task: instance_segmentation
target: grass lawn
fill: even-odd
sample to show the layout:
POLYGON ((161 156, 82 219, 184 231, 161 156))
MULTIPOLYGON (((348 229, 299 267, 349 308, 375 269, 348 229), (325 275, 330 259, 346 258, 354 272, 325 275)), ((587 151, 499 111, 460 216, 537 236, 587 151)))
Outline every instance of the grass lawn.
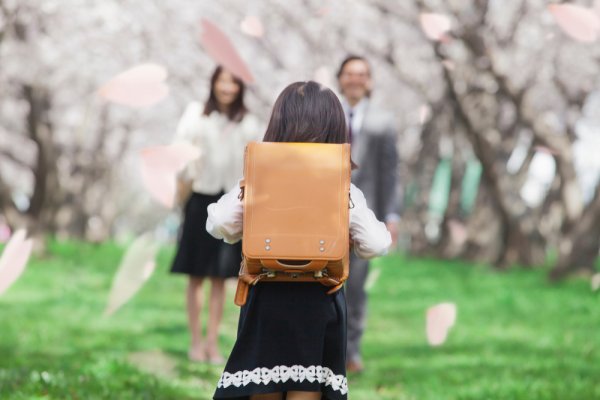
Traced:
MULTIPOLYGON (((402 399, 540 399, 583 400, 600 399, 600 293, 593 293, 587 280, 575 279, 556 285, 547 284, 543 271, 514 270, 499 273, 483 266, 391 256, 376 260, 372 269, 378 277, 370 290, 370 314, 364 349, 367 370, 363 375, 349 377, 349 398, 353 400, 402 399), (456 302, 458 309, 457 323, 443 347, 432 348, 426 344, 424 329, 426 307, 445 301, 456 302)), ((31 261, 23 277, 0 298, 0 399, 210 399, 222 368, 188 362, 186 356, 188 340, 184 308, 184 278, 167 275, 172 249, 160 252, 157 271, 134 299, 110 318, 101 317, 111 281, 124 249, 114 244, 97 245, 55 242, 50 245, 51 257, 31 261)), ((233 292, 230 286, 221 339, 222 350, 226 355, 233 345, 238 311, 231 300, 233 292)))

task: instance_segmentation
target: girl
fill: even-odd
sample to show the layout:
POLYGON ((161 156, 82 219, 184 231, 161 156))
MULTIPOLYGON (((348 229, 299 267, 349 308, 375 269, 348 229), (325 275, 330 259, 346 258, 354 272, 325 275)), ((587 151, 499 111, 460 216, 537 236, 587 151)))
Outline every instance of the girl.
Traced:
MULTIPOLYGON (((237 339, 213 398, 221 399, 280 400, 284 398, 291 400, 346 399, 348 390, 345 367, 346 341, 346 304, 343 290, 330 295, 325 293, 330 289, 318 283, 264 282, 251 287, 246 304, 241 309, 237 339)), ((313 81, 292 83, 282 92, 275 103, 270 121, 263 140, 269 142, 348 143, 348 136, 344 113, 340 102, 332 91, 313 81)), ((350 235, 354 245, 354 251, 361 257, 368 258, 385 254, 391 243, 391 237, 384 224, 377 220, 359 189, 351 184, 351 196, 354 206, 350 211, 350 235)), ((229 243, 238 242, 242 235, 243 206, 238 198, 239 190, 237 186, 208 208, 207 230, 212 235, 229 243)))
POLYGON ((189 277, 186 296, 188 324, 192 342, 188 354, 190 360, 220 363, 224 361, 218 350, 218 330, 223 311, 225 278, 236 276, 240 263, 241 245, 229 245, 213 238, 203 229, 197 229, 205 224, 208 205, 218 200, 226 189, 234 185, 243 170, 243 154, 245 146, 249 141, 257 140, 260 130, 257 119, 248 113, 244 103, 244 83, 219 65, 210 79, 210 94, 204 105, 194 102, 188 106, 178 125, 176 139, 197 146, 200 151, 200 157, 188 165, 180 179, 189 181, 192 189, 191 197, 185 202, 183 224, 175 258, 170 272, 187 274, 189 277), (205 277, 211 280, 207 337, 203 339, 200 319, 202 308, 202 286, 205 277))

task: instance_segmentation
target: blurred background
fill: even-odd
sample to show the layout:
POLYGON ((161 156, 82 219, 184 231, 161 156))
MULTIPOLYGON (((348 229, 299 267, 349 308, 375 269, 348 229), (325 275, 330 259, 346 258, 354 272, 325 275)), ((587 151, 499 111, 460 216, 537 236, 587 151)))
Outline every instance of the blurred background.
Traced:
MULTIPOLYGON (((6 241, 17 228, 26 228, 35 239, 38 257, 78 244, 82 247, 125 241, 151 229, 165 242, 175 239, 180 213, 161 206, 146 192, 140 176, 140 151, 146 147, 171 143, 177 122, 188 102, 207 98, 209 77, 216 65, 200 44, 201 18, 210 20, 226 33, 255 77, 246 98, 250 109, 266 123, 276 95, 292 81, 315 79, 337 91, 336 70, 346 54, 365 55, 371 62, 374 80, 373 100, 395 113, 401 159, 399 174, 403 197, 399 253, 394 262, 409 264, 424 259, 453 260, 461 265, 455 282, 462 282, 478 264, 490 265, 490 269, 535 268, 534 286, 557 290, 546 282, 572 276, 588 278, 597 273, 600 231, 600 1, 585 0, 565 2, 537 0, 390 0, 262 1, 0 0, 0 241, 6 241), (147 107, 132 108, 110 102, 98 95, 98 89, 118 73, 148 61, 167 69, 168 96, 147 107)), ((399 389, 355 398, 447 398, 399 389)), ((551 390, 546 398, 600 398, 599 388, 582 378, 585 397, 553 397, 551 390)), ((587 281, 565 289, 575 296, 590 292, 587 281)), ((598 341, 588 344, 585 354, 598 358, 598 341)), ((582 314, 597 307, 597 298, 587 298, 582 314)), ((435 276, 443 262, 436 261, 426 275, 435 276)), ((17 303, 26 296, 9 297, 1 301, 17 303)), ((482 398, 475 392, 452 398, 482 398)), ((588 333, 600 321, 581 328, 588 333)))
POLYGON ((499 265, 541 265, 551 252, 558 276, 572 268, 591 268, 600 244, 600 224, 593 223, 600 213, 600 199, 596 190, 600 169, 600 142, 599 43, 577 40, 562 32, 545 1, 418 1, 238 2, 34 1, 2 1, 1 5, 0 210, 9 226, 26 226, 37 233, 98 241, 141 231, 167 220, 168 211, 160 212, 139 183, 139 150, 146 145, 169 143, 186 102, 207 97, 208 79, 215 65, 200 45, 200 17, 212 20, 229 36, 257 79, 248 97, 251 109, 266 121, 276 94, 291 81, 314 79, 337 89, 335 75, 340 61, 349 53, 365 55, 373 65, 375 84, 373 98, 394 112, 398 123, 401 181, 404 190, 403 247, 412 253, 465 258, 499 265), (156 62, 168 70, 169 97, 149 107, 137 110, 109 103, 96 94, 97 89, 117 73, 141 62, 156 62), (420 14, 436 11, 450 22, 449 34, 437 41, 427 38, 420 14))

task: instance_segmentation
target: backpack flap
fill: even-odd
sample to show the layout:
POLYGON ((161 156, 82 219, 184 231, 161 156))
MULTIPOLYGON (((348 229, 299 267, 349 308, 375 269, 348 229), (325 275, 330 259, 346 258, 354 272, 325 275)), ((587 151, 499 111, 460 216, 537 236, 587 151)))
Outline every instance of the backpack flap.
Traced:
POLYGON ((248 258, 266 260, 278 260, 285 263, 301 260, 313 261, 309 270, 316 270, 326 264, 318 261, 340 260, 348 253, 349 223, 350 157, 350 144, 282 143, 261 143, 253 142, 246 147, 245 170, 243 240, 243 253, 248 258))

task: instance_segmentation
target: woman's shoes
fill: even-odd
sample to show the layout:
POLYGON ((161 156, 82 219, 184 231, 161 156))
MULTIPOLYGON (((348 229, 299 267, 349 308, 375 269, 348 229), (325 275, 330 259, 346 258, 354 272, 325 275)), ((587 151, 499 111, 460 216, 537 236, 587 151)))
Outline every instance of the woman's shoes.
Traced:
POLYGON ((225 359, 219 352, 218 348, 207 348, 201 345, 199 346, 192 346, 188 352, 188 357, 190 361, 195 362, 206 362, 212 365, 221 365, 225 363, 225 359))
POLYGON ((225 363, 225 359, 224 358, 219 352, 218 348, 215 346, 214 348, 208 347, 206 353, 206 357, 209 364, 214 365, 220 365, 225 363))
POLYGON ((206 362, 207 360, 206 351, 204 347, 205 346, 199 345, 197 346, 192 346, 188 352, 188 357, 190 361, 197 362, 206 362))

